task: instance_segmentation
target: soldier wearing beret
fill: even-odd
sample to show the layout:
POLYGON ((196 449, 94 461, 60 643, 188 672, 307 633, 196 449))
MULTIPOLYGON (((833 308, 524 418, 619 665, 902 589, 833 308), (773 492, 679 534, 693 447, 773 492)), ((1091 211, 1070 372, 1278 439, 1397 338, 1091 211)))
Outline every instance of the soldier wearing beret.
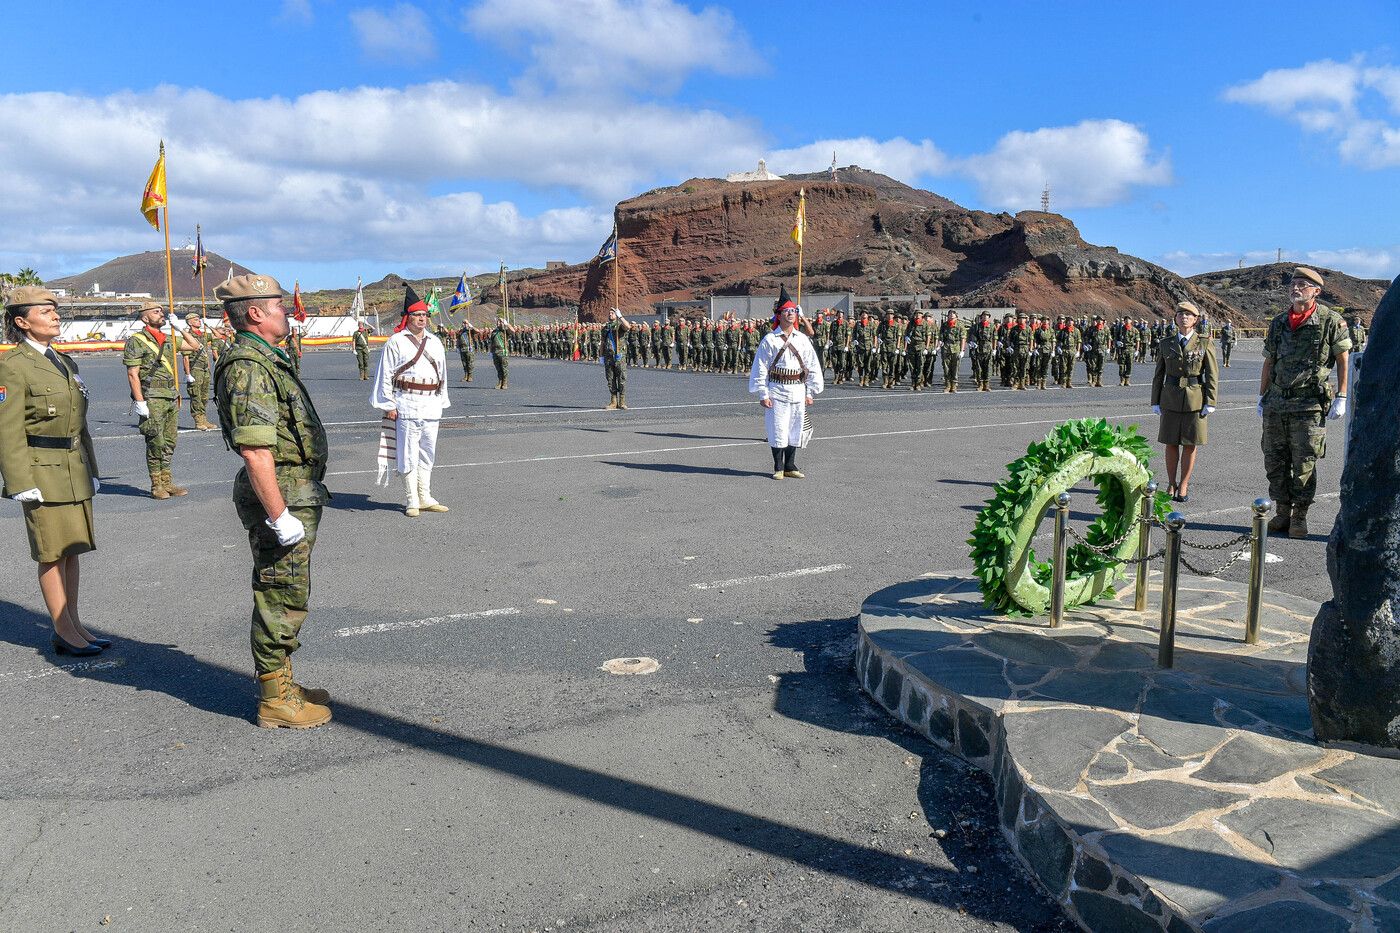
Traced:
POLYGON ((294 681, 290 656, 299 646, 298 633, 308 614, 311 557, 323 506, 331 497, 323 483, 328 455, 327 437, 308 392, 299 379, 286 352, 276 347, 290 332, 283 289, 272 277, 250 274, 233 277, 215 290, 237 335, 233 347, 220 359, 214 375, 216 402, 224 440, 245 462, 234 480, 232 498, 241 522, 247 531, 253 559, 251 645, 260 694, 256 723, 263 728, 311 728, 330 721, 329 694, 323 690, 304 688, 294 681))
POLYGON ((1349 352, 1353 345, 1342 315, 1317 301, 1325 285, 1321 274, 1307 267, 1295 268, 1289 286, 1290 308, 1272 318, 1265 338, 1258 413, 1263 420, 1262 447, 1270 495, 1277 504, 1277 513, 1268 525, 1271 532, 1287 532, 1290 538, 1302 538, 1308 535, 1306 516, 1316 494, 1315 462, 1326 455, 1326 421, 1345 416, 1349 382, 1349 352), (1327 378, 1335 367, 1338 385, 1335 395, 1327 378))
POLYGON ((4 483, 4 495, 22 503, 32 559, 36 561, 41 592, 53 623, 53 649, 60 654, 92 657, 112 642, 92 635, 81 623, 78 611, 79 555, 95 549, 92 499, 99 486, 94 449, 86 422, 87 392, 74 361, 50 346, 61 330, 56 297, 46 288, 26 286, 13 289, 5 308, 5 332, 16 346, 0 357, 0 470, 4 483))
POLYGON ((206 409, 210 393, 212 366, 217 357, 214 338, 211 332, 205 329, 203 320, 199 314, 192 312, 186 315, 187 334, 181 344, 186 372, 186 380, 195 427, 201 431, 214 430, 214 426, 207 420, 206 409))
POLYGON ((490 332, 489 343, 492 358, 498 377, 497 389, 504 390, 508 388, 508 370, 510 350, 510 338, 515 329, 503 318, 499 318, 494 329, 490 332))
POLYGON ((1152 411, 1160 417, 1158 440, 1164 445, 1169 485, 1168 494, 1177 502, 1188 502, 1190 482, 1198 447, 1206 444, 1208 436, 1208 416, 1214 412, 1219 380, 1218 364, 1211 341, 1196 330, 1199 313, 1193 302, 1183 301, 1176 306, 1175 319, 1180 335, 1162 341, 1152 384, 1152 411))
POLYGON ((123 353, 134 411, 138 417, 138 429, 146 440, 146 456, 151 485, 151 498, 166 499, 185 495, 187 490, 174 484, 171 471, 177 439, 179 398, 179 357, 180 336, 173 330, 168 336, 162 329, 166 322, 166 311, 156 302, 146 302, 137 311, 143 327, 126 340, 123 353))

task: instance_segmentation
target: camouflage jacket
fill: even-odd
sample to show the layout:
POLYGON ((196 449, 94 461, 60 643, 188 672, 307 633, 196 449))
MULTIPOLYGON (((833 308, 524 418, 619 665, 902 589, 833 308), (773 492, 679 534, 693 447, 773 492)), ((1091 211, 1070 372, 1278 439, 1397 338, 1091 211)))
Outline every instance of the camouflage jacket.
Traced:
POLYGON ((996 351, 997 333, 996 325, 991 322, 983 323, 979 321, 973 325, 968 334, 970 344, 975 344, 975 347, 969 347, 979 356, 990 356, 996 351))
POLYGON ((173 399, 178 395, 176 378, 177 370, 176 358, 178 337, 168 335, 160 346, 150 335, 146 328, 142 328, 126 340, 123 352, 122 362, 125 367, 139 367, 138 377, 145 398, 173 399))
MULTIPOLYGON (((222 433, 229 448, 262 447, 271 449, 280 491, 289 507, 323 506, 330 498, 323 481, 328 457, 327 436, 306 388, 300 381, 286 356, 252 333, 240 332, 231 350, 220 359, 214 373, 215 397, 222 433)), ((236 475, 233 494, 235 500, 250 503, 257 501, 244 468, 236 475)))
POLYGON ((1322 411, 1331 403, 1332 389, 1328 379, 1338 354, 1349 351, 1352 345, 1347 326, 1342 317, 1330 308, 1319 303, 1310 317, 1294 331, 1288 327, 1289 311, 1281 312, 1271 320, 1264 343, 1264 359, 1272 363, 1270 386, 1264 397, 1265 410, 1287 413, 1305 413, 1322 411))
POLYGON ((945 320, 940 326, 939 330, 938 341, 943 350, 957 351, 963 349, 968 333, 967 326, 961 321, 954 322, 951 326, 945 320))
POLYGON ((186 338, 181 341, 180 352, 187 355, 191 373, 208 372, 212 369, 215 350, 212 333, 207 330, 196 331, 191 330, 189 334, 199 341, 200 349, 193 349, 193 342, 186 338))

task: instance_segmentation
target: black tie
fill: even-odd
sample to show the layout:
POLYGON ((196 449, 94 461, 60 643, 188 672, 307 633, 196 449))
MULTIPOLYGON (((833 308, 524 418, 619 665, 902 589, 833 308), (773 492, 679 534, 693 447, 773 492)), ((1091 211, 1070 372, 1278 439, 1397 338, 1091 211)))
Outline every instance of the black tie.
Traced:
POLYGON ((67 368, 62 362, 56 352, 50 347, 45 347, 44 354, 63 375, 68 378, 70 374, 67 368))

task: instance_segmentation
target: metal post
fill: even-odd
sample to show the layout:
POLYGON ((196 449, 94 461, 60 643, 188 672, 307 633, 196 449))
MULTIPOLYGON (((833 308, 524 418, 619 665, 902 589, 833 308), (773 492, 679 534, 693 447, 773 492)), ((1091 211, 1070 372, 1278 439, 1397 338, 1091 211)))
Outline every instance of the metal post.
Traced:
POLYGON ((1152 521, 1155 511, 1155 495, 1159 486, 1155 481, 1149 481, 1144 490, 1141 504, 1139 545, 1137 553, 1136 582, 1134 610, 1138 612, 1145 611, 1147 598, 1147 576, 1148 572, 1147 559, 1150 547, 1152 521))
POLYGON ((1184 516, 1177 512, 1171 512, 1167 519, 1167 526, 1161 602, 1161 617, 1159 637, 1158 666, 1170 669, 1174 663, 1174 645, 1179 564, 1181 548, 1180 535, 1186 523, 1184 516))
POLYGON ((1050 627, 1055 628, 1059 627, 1063 619, 1067 556, 1067 526, 1070 497, 1067 492, 1062 492, 1056 497, 1055 515, 1050 627))
POLYGON ((1245 642, 1252 645, 1258 642, 1262 593, 1262 576, 1266 553, 1267 527, 1265 519, 1274 505, 1268 498, 1257 498, 1252 505, 1254 513, 1251 543, 1249 586, 1245 642))

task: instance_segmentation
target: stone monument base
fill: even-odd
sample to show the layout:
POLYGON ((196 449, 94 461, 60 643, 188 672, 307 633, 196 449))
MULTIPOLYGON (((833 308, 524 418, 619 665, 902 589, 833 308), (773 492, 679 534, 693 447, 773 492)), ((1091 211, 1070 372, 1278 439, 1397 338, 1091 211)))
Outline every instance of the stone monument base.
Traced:
POLYGON ((1213 579, 1185 578, 1179 590, 1175 668, 1156 668, 1159 595, 1154 587, 1147 613, 1135 613, 1128 599, 1074 610, 1055 631, 1043 620, 996 616, 984 607, 976 580, 969 576, 930 576, 873 594, 862 607, 856 673, 862 685, 881 705, 939 746, 990 772, 996 785, 1002 831, 1032 875, 1086 929, 1093 931, 1326 931, 1400 930, 1400 762, 1314 743, 1305 688, 1305 659, 1316 603, 1266 590, 1259 645, 1243 644, 1246 587, 1213 579))

